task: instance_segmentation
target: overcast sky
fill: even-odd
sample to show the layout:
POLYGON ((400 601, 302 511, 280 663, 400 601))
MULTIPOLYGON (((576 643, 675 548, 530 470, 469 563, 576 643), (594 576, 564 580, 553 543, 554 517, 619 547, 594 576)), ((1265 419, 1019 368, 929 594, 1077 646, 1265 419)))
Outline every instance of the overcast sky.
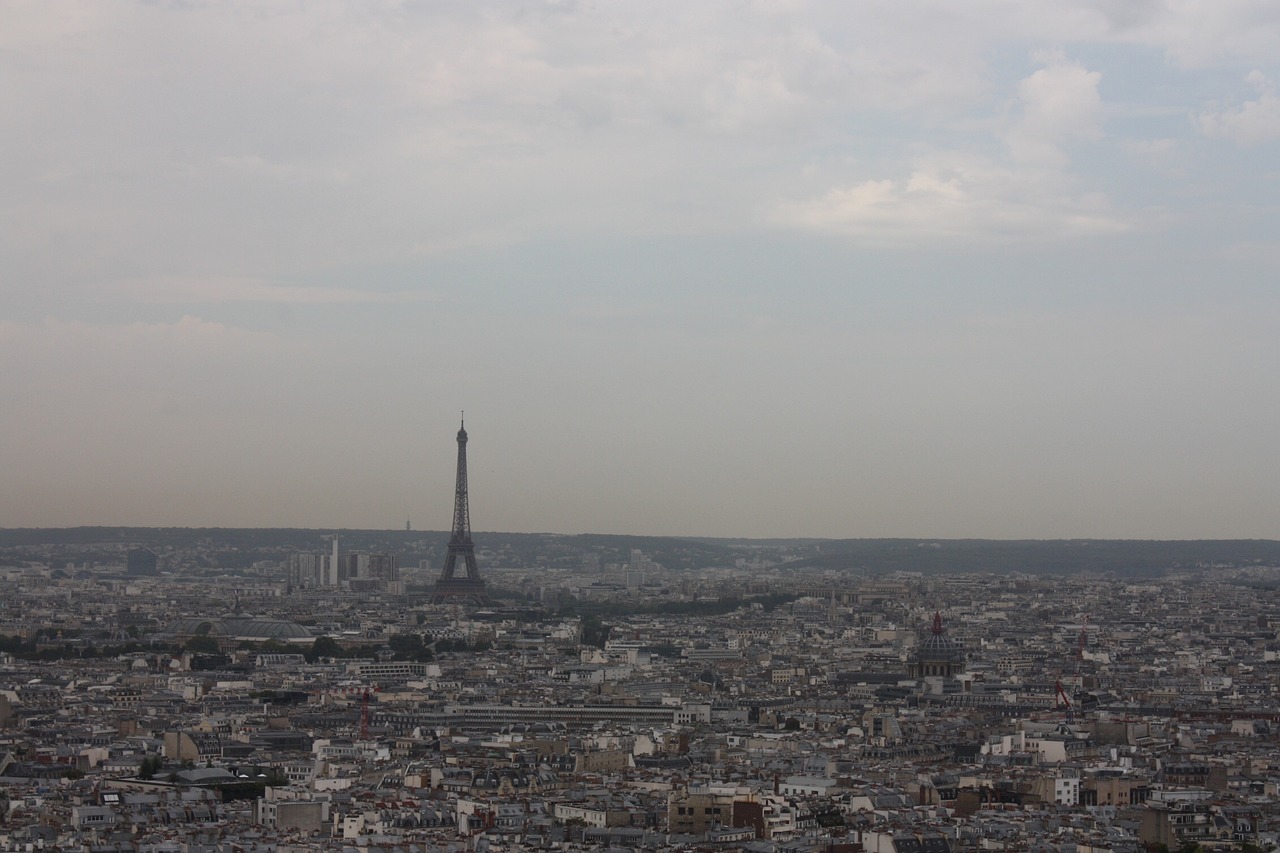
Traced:
POLYGON ((466 410, 474 530, 757 536, 1280 538, 1280 6, 1272 0, 831 0, 349 2, 4 0, 0 27, 0 526, 138 525, 448 528, 459 412, 466 410))

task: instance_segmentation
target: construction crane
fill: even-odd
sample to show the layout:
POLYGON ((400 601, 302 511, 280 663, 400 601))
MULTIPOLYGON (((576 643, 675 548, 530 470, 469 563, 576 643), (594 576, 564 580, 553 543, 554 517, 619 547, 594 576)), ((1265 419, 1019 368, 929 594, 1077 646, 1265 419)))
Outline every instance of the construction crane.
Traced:
POLYGON ((381 691, 380 685, 375 684, 371 686, 363 685, 348 685, 321 689, 314 692, 321 696, 341 696, 345 698, 359 697, 361 710, 360 719, 360 740, 368 741, 369 717, 369 710, 372 694, 381 691))
MULTIPOLYGON (((1058 674, 1054 686, 1054 704, 1056 709, 1065 712, 1065 723, 1072 726, 1075 721, 1075 706, 1062 681, 1062 677, 1065 667, 1059 665, 1058 674)), ((1076 647, 1071 655, 1074 660, 1073 673, 1076 679, 1080 678, 1081 670, 1088 639, 1088 630, 1089 614, 1085 613, 1077 640, 1076 647)))
MULTIPOLYGON (((1075 723, 1075 706, 1065 688, 1059 675, 1055 682, 1055 707, 1065 711, 1065 721, 1069 726, 1075 723)), ((1088 635, 1089 613, 1083 615, 1081 628, 1073 655, 1074 661, 1074 674, 1077 680, 1080 678, 1082 665, 1088 642, 1088 635)))
POLYGON ((1065 708, 1066 721, 1069 725, 1074 723, 1074 713, 1072 703, 1068 695, 1060 678, 1055 681, 1055 707, 1060 708, 1065 708))

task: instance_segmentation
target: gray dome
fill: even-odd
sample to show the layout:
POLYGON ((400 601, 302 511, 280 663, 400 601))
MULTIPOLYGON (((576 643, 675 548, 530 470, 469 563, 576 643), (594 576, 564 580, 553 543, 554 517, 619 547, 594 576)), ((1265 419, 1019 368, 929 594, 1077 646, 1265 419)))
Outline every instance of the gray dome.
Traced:
POLYGON ((917 650, 916 659, 923 663, 956 663, 965 661, 965 654, 962 644, 947 635, 940 612, 935 612, 930 634, 924 637, 917 650))
POLYGON ((963 646, 945 633, 930 633, 920 644, 917 655, 921 660, 936 661, 962 661, 965 657, 963 646))
POLYGON ((947 636, 940 612, 935 612, 931 632, 922 638, 908 667, 910 674, 914 677, 939 677, 950 678, 964 671, 965 667, 965 655, 962 643, 947 636))
POLYGON ((241 638, 251 640, 294 640, 309 639, 314 636, 308 628, 297 623, 285 620, 233 617, 210 618, 196 617, 186 617, 177 620, 166 628, 165 633, 178 636, 189 637, 204 636, 241 638))

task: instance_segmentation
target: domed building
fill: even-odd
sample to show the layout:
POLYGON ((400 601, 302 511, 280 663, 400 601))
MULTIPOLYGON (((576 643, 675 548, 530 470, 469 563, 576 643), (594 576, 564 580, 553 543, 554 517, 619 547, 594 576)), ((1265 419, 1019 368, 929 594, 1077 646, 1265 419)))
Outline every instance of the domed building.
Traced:
POLYGON ((256 618, 235 614, 214 618, 192 617, 181 618, 170 624, 161 636, 183 641, 204 636, 213 637, 221 642, 232 641, 262 642, 272 640, 285 643, 306 644, 313 642, 316 636, 305 626, 286 620, 256 618))
POLYGON ((909 675, 914 678, 930 677, 952 677, 964 672, 966 656, 962 644, 947 635, 940 612, 935 612, 930 634, 923 638, 908 665, 909 675))

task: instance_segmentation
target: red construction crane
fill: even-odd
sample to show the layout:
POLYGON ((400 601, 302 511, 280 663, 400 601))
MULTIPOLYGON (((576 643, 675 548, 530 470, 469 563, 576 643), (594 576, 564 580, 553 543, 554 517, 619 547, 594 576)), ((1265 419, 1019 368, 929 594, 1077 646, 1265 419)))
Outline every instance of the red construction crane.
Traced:
POLYGON ((314 691, 318 695, 324 696, 328 695, 341 696, 349 698, 359 696, 361 704, 360 727, 360 740, 368 740, 369 708, 372 693, 381 691, 380 685, 375 684, 370 686, 364 685, 347 685, 330 688, 324 688, 314 691))
POLYGON ((1073 707, 1060 678, 1055 681, 1055 707, 1065 708, 1066 716, 1066 722, 1071 725, 1074 721, 1073 707))

